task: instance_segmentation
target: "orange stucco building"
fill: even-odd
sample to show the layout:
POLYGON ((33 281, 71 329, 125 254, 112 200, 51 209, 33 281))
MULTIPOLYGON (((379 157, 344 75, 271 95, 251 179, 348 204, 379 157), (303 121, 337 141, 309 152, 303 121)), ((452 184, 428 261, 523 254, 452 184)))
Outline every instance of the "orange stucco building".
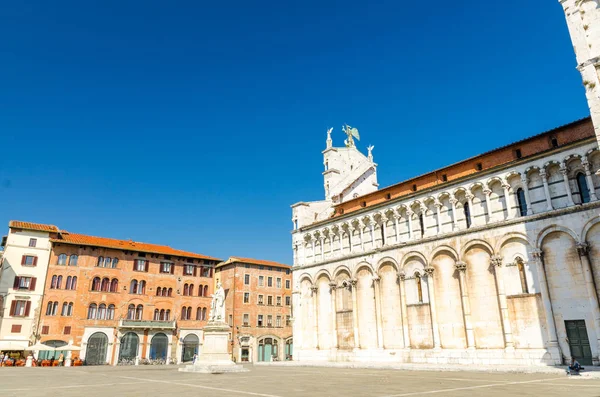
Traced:
POLYGON ((90 236, 63 231, 55 234, 51 240, 51 251, 37 326, 37 337, 43 343, 58 346, 69 343, 81 346, 82 350, 71 354, 80 357, 88 364, 115 364, 121 361, 136 362, 147 359, 155 359, 173 362, 191 361, 202 342, 202 328, 207 322, 213 290, 213 274, 215 265, 219 262, 218 258, 178 250, 165 246, 90 236))

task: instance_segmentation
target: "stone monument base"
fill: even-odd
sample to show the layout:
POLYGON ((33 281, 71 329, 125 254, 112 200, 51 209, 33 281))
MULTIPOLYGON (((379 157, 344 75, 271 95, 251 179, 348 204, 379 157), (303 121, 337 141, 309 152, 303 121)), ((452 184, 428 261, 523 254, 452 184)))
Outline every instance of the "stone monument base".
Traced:
POLYGON ((199 355, 194 364, 188 365, 184 368, 180 368, 179 371, 184 372, 210 373, 214 374, 223 373, 245 372, 249 371, 241 365, 236 364, 232 361, 228 352, 229 333, 230 329, 229 325, 223 322, 209 322, 204 329, 204 341, 201 354, 199 355))

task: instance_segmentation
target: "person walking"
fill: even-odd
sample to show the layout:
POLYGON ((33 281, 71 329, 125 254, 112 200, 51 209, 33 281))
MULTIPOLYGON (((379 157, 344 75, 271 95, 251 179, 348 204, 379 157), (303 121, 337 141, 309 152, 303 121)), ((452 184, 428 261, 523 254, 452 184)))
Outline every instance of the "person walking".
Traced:
POLYGON ((58 366, 61 367, 63 366, 64 360, 64 355, 65 354, 61 353, 58 358, 58 366))

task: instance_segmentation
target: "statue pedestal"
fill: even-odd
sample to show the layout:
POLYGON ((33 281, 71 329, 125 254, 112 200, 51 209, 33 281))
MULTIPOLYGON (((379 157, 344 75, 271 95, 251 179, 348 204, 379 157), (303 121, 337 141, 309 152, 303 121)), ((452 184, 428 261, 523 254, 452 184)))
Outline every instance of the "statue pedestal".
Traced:
POLYGON ((249 371, 241 365, 237 365, 231 360, 231 356, 228 351, 230 326, 223 322, 209 322, 207 326, 203 328, 204 336, 204 341, 201 354, 197 358, 194 364, 188 365, 184 368, 180 368, 179 371, 184 372, 213 373, 212 374, 222 373, 243 372, 249 371))

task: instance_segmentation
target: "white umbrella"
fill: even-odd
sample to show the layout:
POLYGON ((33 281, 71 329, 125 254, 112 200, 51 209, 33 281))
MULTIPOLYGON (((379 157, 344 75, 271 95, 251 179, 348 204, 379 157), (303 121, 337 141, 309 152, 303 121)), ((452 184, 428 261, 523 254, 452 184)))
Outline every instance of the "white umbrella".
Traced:
POLYGON ((82 347, 70 344, 68 344, 68 345, 60 347, 58 347, 54 350, 71 351, 81 351, 82 349, 82 347))
MULTIPOLYGON (((26 349, 23 345, 16 343, 12 341, 0 341, 0 351, 22 351, 26 349)), ((25 344, 28 342, 24 342, 25 344)))
POLYGON ((37 343, 33 345, 26 348, 26 350, 31 351, 53 351, 57 350, 53 347, 46 345, 42 343, 37 343))

